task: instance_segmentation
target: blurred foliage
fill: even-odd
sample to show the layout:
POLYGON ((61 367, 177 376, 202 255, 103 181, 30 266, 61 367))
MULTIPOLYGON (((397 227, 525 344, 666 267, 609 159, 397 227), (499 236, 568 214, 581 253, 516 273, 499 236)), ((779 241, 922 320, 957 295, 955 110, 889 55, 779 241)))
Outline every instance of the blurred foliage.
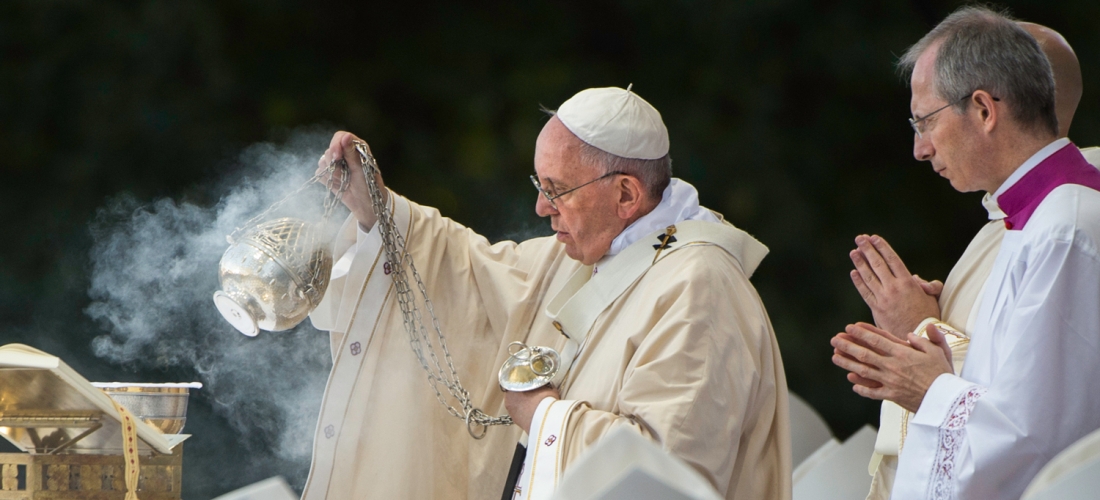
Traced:
MULTIPOLYGON (((549 232, 533 212, 535 196, 528 183, 535 137, 546 119, 538 105, 553 107, 583 88, 628 84, 661 111, 670 130, 675 174, 698 186, 703 202, 766 243, 772 251, 754 278, 777 330, 791 388, 815 405, 841 438, 877 419, 877 403, 857 397, 830 360, 829 338, 847 323, 871 317, 847 278, 852 237, 861 233, 883 234, 918 275, 942 279, 985 219, 978 194, 959 194, 911 156, 907 87, 892 67, 897 55, 959 4, 955 1, 757 0, 724 3, 665 0, 542 2, 297 2, 288 0, 146 1, 9 0, 0 4, 0 147, 2 166, 0 217, 8 234, 0 250, 0 343, 25 342, 62 356, 91 379, 177 377, 179 373, 135 373, 132 367, 107 365, 91 356, 89 341, 100 332, 81 312, 87 303, 89 220, 107 198, 126 191, 148 202, 164 196, 212 205, 219 192, 205 188, 233 174, 235 157, 247 144, 283 140, 299 127, 351 130, 370 142, 387 176, 387 184, 495 239, 549 232)), ((245 466, 272 460, 265 443, 239 443, 204 399, 192 407, 185 497, 203 499, 266 476, 241 473, 245 466)), ((1092 0, 1056 2, 1022 0, 1008 4, 1017 17, 1052 26, 1067 37, 1084 63, 1085 94, 1071 136, 1082 145, 1100 145, 1100 29, 1100 4, 1092 0)))

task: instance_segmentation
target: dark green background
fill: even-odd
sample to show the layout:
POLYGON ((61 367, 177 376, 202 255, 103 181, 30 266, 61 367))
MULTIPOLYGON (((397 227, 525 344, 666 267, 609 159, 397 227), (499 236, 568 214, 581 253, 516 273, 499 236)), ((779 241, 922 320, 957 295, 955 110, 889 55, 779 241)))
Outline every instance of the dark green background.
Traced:
MULTIPOLYGON (((0 222, 0 343, 24 342, 61 356, 89 378, 158 381, 201 379, 192 367, 109 364, 92 356, 90 341, 105 332, 82 311, 88 305, 90 221, 107 200, 128 192, 141 204, 168 197, 208 206, 218 201, 220 182, 234 177, 239 152, 260 141, 280 143, 304 127, 327 134, 342 128, 369 140, 391 187, 495 239, 550 231, 533 213, 535 194, 528 182, 535 138, 545 119, 538 106, 554 107, 582 88, 634 84, 634 89, 661 111, 670 131, 675 174, 699 187, 702 202, 767 243, 772 252, 753 277, 778 333, 790 387, 819 409, 840 438, 877 419, 877 403, 856 396, 830 359, 829 338, 847 323, 871 317, 847 278, 853 236, 873 232, 889 239, 914 273, 941 280, 985 219, 978 194, 959 194, 911 155, 908 90, 893 69, 896 56, 960 3, 956 2, 772 1, 704 2, 641 0, 613 2, 311 2, 238 0, 159 2, 12 0, 0 3, 0 222)), ((275 459, 263 432, 240 437, 216 408, 216 395, 201 392, 192 398, 185 470, 185 498, 204 499, 280 472, 300 486, 306 470, 275 459)), ((1066 35, 1083 63, 1085 93, 1070 137, 1083 146, 1100 144, 1100 3, 1092 0, 1054 2, 1033 0, 1007 3, 1017 17, 1051 26, 1066 35)), ((281 342, 274 334, 254 342, 281 342)))

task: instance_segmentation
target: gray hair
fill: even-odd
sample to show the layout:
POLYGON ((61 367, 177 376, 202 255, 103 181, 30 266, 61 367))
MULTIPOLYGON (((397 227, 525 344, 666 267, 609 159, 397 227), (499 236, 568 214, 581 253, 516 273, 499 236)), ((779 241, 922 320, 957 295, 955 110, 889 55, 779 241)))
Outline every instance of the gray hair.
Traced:
POLYGON ((965 97, 977 90, 985 90, 1008 104, 1012 118, 1022 125, 1037 131, 1043 130, 1058 136, 1058 121, 1056 112, 1054 79, 1050 63, 1033 37, 1020 27, 1006 13, 993 11, 985 7, 968 6, 956 10, 905 52, 897 64, 903 75, 911 75, 918 58, 933 44, 942 41, 934 64, 935 76, 933 87, 938 97, 952 103, 956 113, 964 113, 971 101, 965 97))
POLYGON ((667 154, 661 158, 651 160, 627 158, 609 153, 589 144, 582 142, 580 153, 581 160, 586 164, 598 166, 604 174, 619 172, 630 175, 638 179, 646 189, 648 194, 658 201, 662 199, 663 192, 670 182, 671 176, 671 158, 667 154))
MULTIPOLYGON (((662 199, 664 190, 670 183, 672 172, 672 160, 668 154, 660 158, 651 160, 628 158, 613 154, 581 141, 580 160, 586 164, 595 166, 604 174, 609 174, 613 172, 621 172, 632 176, 638 179, 646 189, 649 196, 658 201, 662 199)), ((556 111, 540 106, 540 110, 550 116, 556 115, 556 111)))

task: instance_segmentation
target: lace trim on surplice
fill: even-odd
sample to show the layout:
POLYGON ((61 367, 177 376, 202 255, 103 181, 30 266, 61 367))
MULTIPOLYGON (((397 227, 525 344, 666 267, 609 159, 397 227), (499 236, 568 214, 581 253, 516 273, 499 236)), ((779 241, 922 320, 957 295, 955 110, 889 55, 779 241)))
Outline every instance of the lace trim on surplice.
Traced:
POLYGON ((983 387, 975 385, 971 387, 957 398, 939 431, 939 448, 937 452, 932 471, 931 490, 929 497, 935 500, 949 500, 954 498, 955 474, 955 464, 957 455, 962 442, 964 427, 976 403, 987 390, 983 387))

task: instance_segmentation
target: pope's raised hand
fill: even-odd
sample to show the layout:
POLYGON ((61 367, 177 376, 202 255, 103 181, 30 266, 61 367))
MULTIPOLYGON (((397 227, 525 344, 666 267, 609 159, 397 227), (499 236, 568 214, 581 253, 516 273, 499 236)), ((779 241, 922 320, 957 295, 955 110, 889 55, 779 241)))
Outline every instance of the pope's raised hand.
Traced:
MULTIPOLYGON (((361 142, 370 151, 365 142, 348 132, 342 131, 335 133, 328 148, 318 161, 318 173, 328 168, 331 162, 343 160, 347 163, 349 184, 341 199, 363 228, 370 229, 375 223, 377 219, 370 197, 359 153, 355 149, 355 142, 361 142)), ((334 173, 332 179, 322 179, 335 189, 341 182, 342 171, 338 168, 334 173)), ((374 177, 381 192, 384 204, 388 199, 388 192, 385 188, 380 172, 374 177)))
POLYGON ((853 283, 871 310, 877 325, 902 340, 925 318, 941 316, 937 296, 943 286, 938 282, 926 282, 910 273, 900 258, 885 240, 879 236, 860 235, 856 239, 857 248, 849 253, 855 268, 850 274, 853 283))

